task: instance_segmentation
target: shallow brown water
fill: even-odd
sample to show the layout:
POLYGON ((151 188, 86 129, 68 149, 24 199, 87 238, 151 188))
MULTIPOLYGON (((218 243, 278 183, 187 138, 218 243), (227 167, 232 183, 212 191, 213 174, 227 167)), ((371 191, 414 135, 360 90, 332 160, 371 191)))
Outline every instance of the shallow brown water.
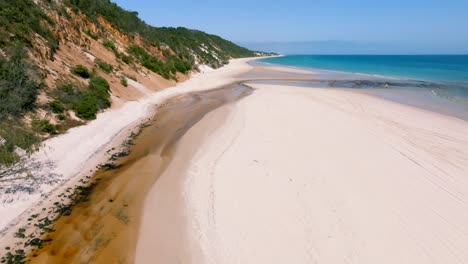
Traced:
POLYGON ((211 111, 223 105, 227 104, 250 94, 253 90, 245 85, 235 84, 227 87, 209 91, 184 94, 171 99, 159 107, 157 113, 142 131, 131 148, 129 156, 116 163, 122 166, 115 170, 99 171, 91 179, 97 183, 87 200, 74 206, 71 215, 61 217, 53 226, 54 232, 44 238, 52 241, 30 255, 30 263, 133 263, 142 206, 147 192, 167 166, 172 158, 172 154, 178 140, 195 124, 211 111))

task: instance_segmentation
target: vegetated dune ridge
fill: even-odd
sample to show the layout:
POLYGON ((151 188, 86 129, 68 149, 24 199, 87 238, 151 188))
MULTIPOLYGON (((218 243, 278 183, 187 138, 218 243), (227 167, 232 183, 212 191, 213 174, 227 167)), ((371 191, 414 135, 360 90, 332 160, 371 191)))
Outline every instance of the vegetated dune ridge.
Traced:
POLYGON ((468 263, 468 123, 463 120, 395 103, 349 89, 316 89, 279 85, 251 84, 256 90, 252 95, 227 107, 220 108, 208 114, 182 137, 174 154, 174 159, 149 192, 144 207, 135 263, 295 263, 468 263), (208 137, 203 131, 211 131, 208 137))
MULTIPOLYGON (((14 245, 19 242, 24 243, 21 237, 16 234, 19 229, 26 229, 25 235, 33 234, 37 237, 41 233, 34 226, 38 220, 41 220, 48 216, 46 211, 41 208, 48 208, 56 202, 64 203, 65 197, 57 197, 69 189, 73 189, 94 172, 99 164, 107 161, 111 156, 119 151, 122 142, 142 123, 152 117, 157 106, 172 97, 190 92, 208 90, 235 82, 238 75, 252 69, 247 63, 250 59, 239 59, 231 61, 229 65, 216 70, 195 76, 189 80, 176 86, 156 93, 152 93, 138 100, 125 103, 120 107, 99 114, 97 119, 84 126, 71 129, 68 133, 48 140, 44 143, 40 150, 31 157, 27 165, 31 165, 30 173, 36 177, 42 177, 53 180, 44 185, 35 186, 40 192, 28 195, 21 193, 8 194, 10 199, 14 199, 15 203, 4 203, 0 208, 2 230, 0 244, 0 255, 4 255, 7 247, 14 252, 14 245), (33 221, 27 221, 34 215, 33 221)), ((27 186, 27 177, 24 182, 27 186)))

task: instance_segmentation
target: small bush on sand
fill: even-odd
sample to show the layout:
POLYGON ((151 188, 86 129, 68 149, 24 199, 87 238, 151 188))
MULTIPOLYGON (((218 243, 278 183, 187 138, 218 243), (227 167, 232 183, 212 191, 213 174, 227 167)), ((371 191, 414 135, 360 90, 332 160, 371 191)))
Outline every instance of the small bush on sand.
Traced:
POLYGON ((95 98, 90 94, 85 94, 80 102, 76 104, 73 108, 77 116, 86 120, 91 120, 96 118, 96 114, 98 111, 96 98, 95 98))
POLYGON ((117 49, 114 43, 108 40, 107 40, 102 43, 104 47, 105 47, 115 52, 117 51, 117 49))
POLYGON ((76 103, 73 107, 73 109, 79 117, 88 120, 96 119, 96 115, 99 110, 108 108, 111 104, 110 99, 110 86, 108 82, 104 79, 100 77, 92 77, 87 91, 83 95, 80 101, 76 103))
POLYGON ((57 134, 57 128, 56 126, 52 124, 47 120, 34 119, 31 124, 34 130, 40 133, 57 134))
POLYGON ((29 150, 33 148, 33 146, 40 142, 40 138, 36 136, 36 134, 28 128, 21 122, 17 122, 17 120, 14 119, 10 120, 6 120, 0 123, 0 137, 4 139, 5 143, 1 146, 8 147, 5 149, 10 151, 10 152, 14 151, 15 147, 18 147, 24 150, 29 150))
POLYGON ((114 43, 108 40, 107 40, 103 42, 103 46, 110 50, 114 53, 117 58, 120 58, 121 54, 118 52, 117 48, 114 43))
POLYGON ((128 87, 128 82, 126 77, 121 77, 121 81, 120 79, 121 84, 125 87, 128 87))
POLYGON ((121 59, 124 63, 129 64, 133 61, 132 60, 131 57, 123 54, 121 54, 121 59))
POLYGON ((112 65, 105 62, 100 59, 96 59, 96 63, 100 69, 107 73, 111 73, 113 70, 114 69, 112 65))
POLYGON ((50 101, 49 106, 53 113, 59 114, 64 112, 65 108, 65 107, 62 102, 59 101, 59 100, 55 100, 51 102, 50 101))
POLYGON ((77 65, 73 68, 72 69, 72 73, 76 75, 86 79, 90 78, 91 75, 89 71, 85 66, 81 65, 77 65))
POLYGON ((53 97, 58 99, 57 100, 59 101, 64 105, 66 109, 71 109, 72 106, 76 103, 80 101, 82 97, 82 93, 79 89, 75 88, 73 84, 69 83, 65 83, 65 84, 60 85, 55 89, 53 93, 53 97))
POLYGON ((20 160, 20 157, 13 151, 8 150, 5 146, 0 146, 0 167, 3 166, 9 166, 14 164, 20 160))

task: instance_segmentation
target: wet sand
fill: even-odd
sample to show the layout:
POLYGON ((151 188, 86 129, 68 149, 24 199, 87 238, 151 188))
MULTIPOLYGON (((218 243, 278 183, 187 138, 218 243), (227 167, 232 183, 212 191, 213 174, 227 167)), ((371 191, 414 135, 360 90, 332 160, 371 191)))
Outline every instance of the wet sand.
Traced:
POLYGON ((234 84, 227 87, 210 91, 189 93, 177 96, 169 100, 159 107, 154 118, 146 123, 130 149, 130 155, 120 160, 116 164, 118 168, 109 170, 101 170, 91 178, 97 184, 92 190, 87 200, 74 206, 71 215, 61 217, 52 227, 55 231, 44 238, 53 240, 43 248, 30 254, 32 258, 31 263, 133 263, 141 212, 142 204, 148 191, 171 160, 173 150, 179 138, 205 115, 214 109, 239 99, 251 93, 251 89, 243 85, 234 84))
POLYGON ((174 153, 174 157, 166 169, 161 175, 156 183, 152 186, 145 199, 137 246, 135 263, 200 263, 201 257, 201 250, 198 244, 192 243, 191 233, 187 228, 190 224, 191 219, 185 198, 185 184, 186 178, 185 171, 191 167, 191 160, 199 151, 203 143, 228 122, 231 112, 235 110, 235 104, 227 104, 209 113, 180 139, 174 153))

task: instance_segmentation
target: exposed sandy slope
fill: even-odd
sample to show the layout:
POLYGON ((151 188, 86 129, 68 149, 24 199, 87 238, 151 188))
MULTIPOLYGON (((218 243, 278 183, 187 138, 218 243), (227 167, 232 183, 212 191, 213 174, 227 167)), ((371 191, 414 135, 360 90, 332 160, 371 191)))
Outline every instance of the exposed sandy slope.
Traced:
POLYGON ((147 198, 137 251, 137 263, 280 263, 468 263, 468 122, 401 105, 363 94, 341 90, 253 85, 260 90, 232 106, 221 108, 209 114, 181 139, 180 145, 193 147, 179 149, 173 162, 155 185, 147 198), (211 130, 209 137, 201 131, 211 130))
POLYGON ((156 93, 149 93, 150 87, 146 88, 141 84, 129 81, 130 85, 135 86, 147 95, 139 100, 128 102, 117 108, 98 115, 97 119, 84 126, 71 129, 67 134, 56 137, 46 141, 38 152, 34 154, 30 161, 35 163, 36 168, 29 173, 35 177, 53 178, 59 181, 48 185, 41 186, 40 191, 29 195, 24 193, 0 194, 0 231, 4 228, 4 232, 0 233, 0 247, 6 240, 6 236, 10 235, 7 229, 22 223, 26 223, 26 216, 21 217, 21 213, 28 215, 42 208, 35 204, 46 200, 42 195, 48 195, 74 185, 83 176, 90 175, 97 165, 106 159, 106 151, 113 146, 118 146, 134 127, 146 118, 151 117, 154 113, 154 106, 175 95, 191 91, 210 89, 233 82, 236 76, 251 69, 247 63, 250 59, 232 60, 230 64, 222 68, 198 75, 183 83, 156 93))

